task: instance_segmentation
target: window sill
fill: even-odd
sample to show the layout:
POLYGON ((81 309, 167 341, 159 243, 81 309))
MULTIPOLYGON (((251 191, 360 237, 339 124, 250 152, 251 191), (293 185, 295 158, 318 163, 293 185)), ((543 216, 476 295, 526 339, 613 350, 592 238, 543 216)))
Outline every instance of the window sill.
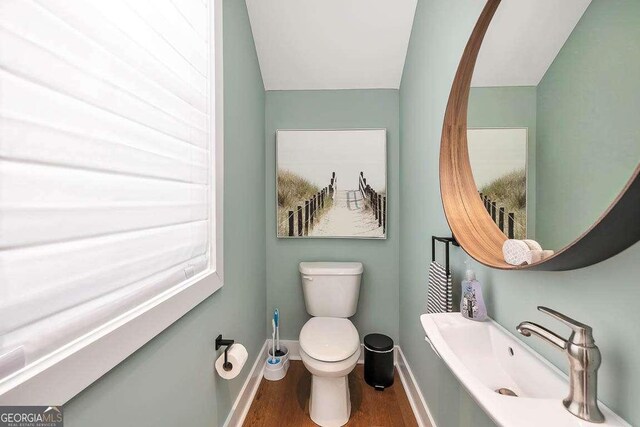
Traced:
POLYGON ((209 296, 222 287, 222 279, 218 272, 208 270, 168 290, 48 355, 30 364, 23 369, 0 381, 0 405, 62 405, 76 395, 148 342, 209 296))

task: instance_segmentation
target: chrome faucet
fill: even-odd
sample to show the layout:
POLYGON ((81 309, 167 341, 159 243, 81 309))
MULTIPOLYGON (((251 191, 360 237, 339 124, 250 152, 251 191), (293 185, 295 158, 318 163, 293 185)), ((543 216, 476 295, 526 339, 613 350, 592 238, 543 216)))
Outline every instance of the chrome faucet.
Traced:
POLYGON ((570 389, 568 397, 563 400, 563 404, 569 412, 578 417, 589 422, 600 423, 604 422, 605 418, 598 406, 597 397, 597 371, 601 363, 601 354, 593 339, 591 327, 568 317, 556 311, 546 307, 538 306, 538 310, 553 317, 562 322, 572 330, 571 334, 568 339, 564 339, 546 328, 535 323, 526 321, 521 323, 517 326, 517 331, 527 337, 536 335, 566 353, 569 359, 570 369, 570 389))

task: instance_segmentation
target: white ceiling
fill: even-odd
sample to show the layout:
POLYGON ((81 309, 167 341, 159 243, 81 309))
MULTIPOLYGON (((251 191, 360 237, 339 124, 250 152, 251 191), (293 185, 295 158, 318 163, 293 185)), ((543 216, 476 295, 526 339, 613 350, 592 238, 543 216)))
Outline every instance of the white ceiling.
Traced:
POLYGON ((266 90, 399 88, 417 0, 246 0, 258 57, 266 90))
POLYGON ((471 86, 479 87, 502 86, 537 86, 592 0, 503 0, 500 5, 490 26, 480 51, 471 86))

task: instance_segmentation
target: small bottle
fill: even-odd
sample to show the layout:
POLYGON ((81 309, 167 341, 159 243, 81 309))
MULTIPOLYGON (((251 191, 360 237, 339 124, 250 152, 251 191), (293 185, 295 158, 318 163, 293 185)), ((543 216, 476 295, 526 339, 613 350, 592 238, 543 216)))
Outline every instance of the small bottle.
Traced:
POLYGON ((468 259, 464 264, 467 264, 466 277, 461 284, 462 294, 460 307, 462 315, 466 318, 477 321, 482 321, 486 319, 487 315, 486 307, 483 298, 481 284, 476 279, 474 271, 470 268, 468 259))

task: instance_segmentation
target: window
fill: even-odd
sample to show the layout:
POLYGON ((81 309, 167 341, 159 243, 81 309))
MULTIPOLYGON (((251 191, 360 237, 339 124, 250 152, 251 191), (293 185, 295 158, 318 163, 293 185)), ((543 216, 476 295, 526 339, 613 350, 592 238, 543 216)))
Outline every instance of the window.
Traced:
POLYGON ((222 285, 221 206, 222 149, 221 92, 213 89, 221 86, 221 2, 217 0, 8 0, 0 2, 0 404, 61 404, 102 375, 222 285))

